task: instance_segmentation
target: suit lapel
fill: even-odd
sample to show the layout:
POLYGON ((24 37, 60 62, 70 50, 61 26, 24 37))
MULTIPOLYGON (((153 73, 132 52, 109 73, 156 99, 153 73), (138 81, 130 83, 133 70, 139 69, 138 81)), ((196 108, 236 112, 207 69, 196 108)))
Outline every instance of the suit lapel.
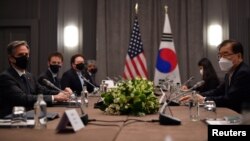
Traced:
POLYGON ((31 94, 35 92, 35 84, 34 79, 33 79, 31 74, 27 72, 26 74, 27 86, 28 84, 30 94, 31 94))
POLYGON ((79 86, 76 87, 81 88, 82 88, 82 84, 80 79, 76 71, 73 72, 75 73, 73 73, 76 81, 79 81, 75 84, 79 86))
POLYGON ((50 82, 54 82, 54 79, 52 74, 48 69, 46 72, 46 76, 47 75, 50 82))
POLYGON ((22 90, 25 90, 26 89, 24 84, 21 78, 17 72, 16 72, 14 68, 10 67, 8 70, 8 72, 9 72, 11 77, 15 77, 12 79, 14 79, 22 90))

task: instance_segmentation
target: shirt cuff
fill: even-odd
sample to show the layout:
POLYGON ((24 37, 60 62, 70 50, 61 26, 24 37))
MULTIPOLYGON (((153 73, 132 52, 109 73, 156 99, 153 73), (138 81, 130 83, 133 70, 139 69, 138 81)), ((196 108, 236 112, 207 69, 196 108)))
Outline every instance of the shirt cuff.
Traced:
POLYGON ((54 96, 52 94, 52 104, 54 101, 54 96))
POLYGON ((206 101, 206 97, 203 98, 203 103, 207 102, 206 101))

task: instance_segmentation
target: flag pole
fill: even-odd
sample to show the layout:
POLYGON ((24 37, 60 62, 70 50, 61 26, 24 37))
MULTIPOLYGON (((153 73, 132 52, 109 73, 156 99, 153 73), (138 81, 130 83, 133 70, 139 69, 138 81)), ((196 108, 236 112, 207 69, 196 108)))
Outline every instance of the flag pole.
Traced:
POLYGON ((138 3, 136 3, 135 8, 135 13, 138 14, 138 3))
POLYGON ((168 6, 165 5, 164 7, 165 9, 165 14, 167 14, 168 10, 168 6))

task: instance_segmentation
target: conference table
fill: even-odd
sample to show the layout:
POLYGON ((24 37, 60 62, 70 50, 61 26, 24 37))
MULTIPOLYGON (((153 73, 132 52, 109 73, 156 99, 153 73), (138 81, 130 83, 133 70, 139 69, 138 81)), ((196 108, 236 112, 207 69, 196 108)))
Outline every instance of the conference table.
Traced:
MULTIPOLYGON (((57 126, 65 110, 72 109, 66 105, 64 106, 55 106, 47 108, 47 112, 55 112, 59 113, 59 118, 47 122, 47 128, 41 130, 30 128, 0 128, 0 141, 14 141, 18 140, 23 141, 55 141, 53 140, 62 141, 82 140, 89 141, 156 141, 206 141, 208 137, 208 125, 202 119, 202 107, 200 111, 201 120, 197 121, 191 121, 189 118, 189 111, 187 106, 170 106, 173 116, 181 120, 181 125, 160 125, 159 122, 150 122, 150 121, 159 119, 159 113, 139 117, 135 116, 127 115, 110 115, 106 114, 99 109, 94 109, 94 103, 97 102, 100 97, 96 96, 89 97, 89 102, 88 106, 84 109, 88 116, 89 120, 96 120, 90 122, 83 128, 78 131, 74 132, 72 128, 68 128, 60 132, 56 131, 57 126)), ((217 118, 222 118, 226 116, 234 116, 239 114, 227 108, 217 108, 217 118)), ((77 110, 80 114, 80 110, 79 108, 73 108, 77 110)))

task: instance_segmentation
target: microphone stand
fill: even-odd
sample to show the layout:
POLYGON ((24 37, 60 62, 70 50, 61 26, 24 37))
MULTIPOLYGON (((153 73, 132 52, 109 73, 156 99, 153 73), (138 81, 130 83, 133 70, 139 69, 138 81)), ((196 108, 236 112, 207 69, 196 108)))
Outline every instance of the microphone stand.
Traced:
POLYGON ((83 104, 82 104, 78 102, 80 110, 81 110, 81 116, 80 117, 82 121, 84 124, 85 125, 89 124, 88 123, 88 114, 85 113, 83 109, 84 109, 83 104))
MULTIPOLYGON (((169 99, 169 100, 168 104, 165 100, 164 104, 160 110, 159 121, 161 125, 180 125, 181 123, 181 121, 179 119, 172 116, 173 117, 166 115, 165 114, 165 109, 168 107, 170 109, 168 106, 168 105, 171 101, 175 100, 181 96, 183 96, 188 93, 201 86, 206 82, 203 80, 198 82, 195 85, 187 91, 183 92, 185 93, 180 94, 177 96, 173 98, 169 99)), ((170 111, 171 113, 171 110, 170 111)))
POLYGON ((160 110, 159 115, 159 121, 161 125, 180 125, 181 123, 180 119, 173 117, 172 112, 169 106, 168 105, 168 104, 165 100, 164 104, 160 110), (171 116, 165 114, 165 110, 168 106, 168 108, 171 114, 171 116))
POLYGON ((80 109, 81 113, 80 117, 84 125, 87 125, 89 120, 88 119, 88 113, 87 115, 84 111, 84 106, 86 106, 87 108, 88 104, 88 98, 87 100, 88 94, 86 86, 83 86, 83 89, 81 93, 81 102, 77 102, 78 106, 80 109))
MULTIPOLYGON (((167 101, 166 99, 163 105, 159 111, 159 121, 161 125, 180 125, 181 123, 180 119, 173 117, 173 115, 172 111, 169 106, 170 102, 171 104, 174 99, 171 99, 171 97, 172 93, 170 93, 167 99, 167 101), (168 108, 169 109, 170 115, 166 115, 165 112, 166 108, 168 108)), ((180 95, 182 95, 181 93, 180 95)))

